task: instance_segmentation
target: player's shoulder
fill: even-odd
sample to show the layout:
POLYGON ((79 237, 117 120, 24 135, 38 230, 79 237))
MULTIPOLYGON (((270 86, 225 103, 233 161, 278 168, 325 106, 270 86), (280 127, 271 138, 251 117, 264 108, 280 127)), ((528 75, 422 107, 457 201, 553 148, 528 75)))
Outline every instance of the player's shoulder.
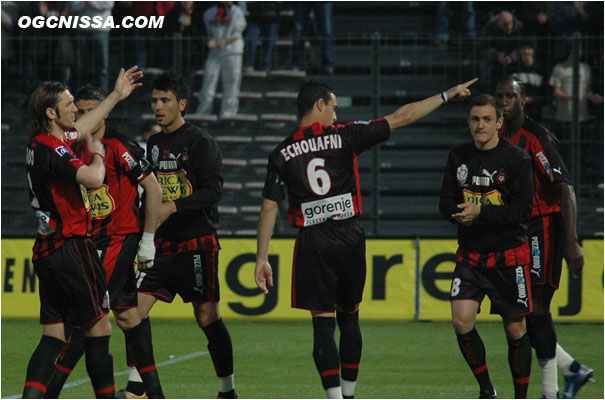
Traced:
POLYGON ((549 138, 547 137, 553 134, 543 125, 529 117, 526 117, 522 126, 523 130, 524 130, 526 135, 530 135, 535 137, 540 140, 541 139, 549 138))
POLYGON ((530 160, 529 154, 523 149, 513 144, 506 140, 499 140, 498 146, 505 155, 504 160, 516 162, 524 160, 530 160))

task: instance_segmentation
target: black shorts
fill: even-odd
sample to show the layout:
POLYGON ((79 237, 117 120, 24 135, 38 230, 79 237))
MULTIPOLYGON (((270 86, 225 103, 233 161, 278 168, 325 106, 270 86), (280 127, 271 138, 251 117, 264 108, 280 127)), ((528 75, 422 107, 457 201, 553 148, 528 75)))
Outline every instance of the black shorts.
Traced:
POLYGON ((337 309, 346 312, 353 312, 360 303, 362 298, 366 274, 365 241, 364 231, 356 218, 342 221, 329 221, 318 225, 300 229, 296 241, 293 260, 292 277, 292 307, 319 312, 333 312, 337 309))
POLYGON ((106 272, 106 276, 110 295, 110 304, 112 310, 117 310, 137 307, 137 291, 135 281, 135 274, 134 261, 137 253, 139 240, 137 233, 125 236, 112 236, 99 238, 95 242, 99 256, 106 272))
POLYGON ((72 237, 65 240, 64 244, 47 256, 38 258, 34 263, 34 268, 39 280, 40 314, 40 324, 49 324, 64 323, 73 327, 80 327, 99 319, 108 313, 110 304, 104 269, 98 257, 96 249, 91 239, 79 237, 72 237))
POLYGON ((457 263, 453 276, 450 292, 450 301, 467 300, 477 301, 480 305, 486 293, 492 303, 490 314, 498 314, 505 318, 520 316, 531 313, 533 309, 531 298, 531 287, 529 283, 529 271, 528 264, 514 267, 503 267, 487 268, 475 267, 462 263, 457 263))
POLYGON ((208 240, 200 240, 204 248, 172 255, 156 255, 153 267, 147 271, 138 270, 136 274, 137 291, 154 296, 159 300, 170 303, 178 293, 185 303, 197 300, 205 302, 218 302, 220 298, 218 271, 218 263, 219 245, 217 235, 214 233, 207 236, 208 240))
POLYGON ((563 234, 560 213, 557 213, 531 219, 528 226, 528 243, 531 255, 530 263, 531 285, 549 285, 556 289, 558 288, 562 271, 563 249, 563 234))

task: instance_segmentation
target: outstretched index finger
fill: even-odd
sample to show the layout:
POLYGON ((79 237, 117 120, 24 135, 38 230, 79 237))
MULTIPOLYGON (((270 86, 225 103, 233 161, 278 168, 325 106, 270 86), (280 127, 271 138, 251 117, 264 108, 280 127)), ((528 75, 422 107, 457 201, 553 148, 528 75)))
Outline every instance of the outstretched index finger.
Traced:
POLYGON ((463 87, 466 88, 471 85, 478 81, 479 78, 477 77, 473 79, 466 82, 467 83, 462 84, 463 87))

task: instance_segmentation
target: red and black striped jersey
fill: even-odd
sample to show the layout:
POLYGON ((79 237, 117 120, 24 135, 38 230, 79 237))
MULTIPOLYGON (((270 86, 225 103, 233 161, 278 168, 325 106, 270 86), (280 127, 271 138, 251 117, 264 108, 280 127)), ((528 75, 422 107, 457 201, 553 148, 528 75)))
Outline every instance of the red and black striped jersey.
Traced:
POLYGON ((499 135, 526 151, 532 159, 534 178, 535 190, 532 213, 532 218, 550 214, 560 212, 560 198, 554 186, 557 182, 571 183, 568 171, 559 153, 559 142, 555 135, 543 126, 530 118, 526 117, 521 128, 512 138, 506 138, 504 128, 500 130, 499 135))
POLYGON ((265 198, 275 201, 285 200, 285 187, 287 187, 289 202, 288 219, 293 227, 311 226, 330 220, 340 220, 362 215, 362 203, 358 165, 358 155, 373 146, 388 139, 390 135, 390 128, 387 121, 382 118, 374 121, 356 121, 341 125, 328 126, 318 122, 299 128, 283 140, 269 155, 268 168, 263 193, 265 198))
POLYGON ((26 150, 26 170, 29 187, 30 203, 38 218, 39 224, 37 235, 33 250, 33 259, 47 255, 61 246, 66 238, 74 236, 89 236, 91 231, 91 220, 90 207, 85 187, 76 182, 77 169, 85 165, 68 146, 78 140, 78 131, 66 131, 62 141, 49 134, 41 134, 30 137, 26 150))
MULTIPOLYGON (((101 141, 105 148, 105 177, 102 187, 88 190, 88 198, 91 205, 93 236, 95 238, 118 235, 126 235, 140 232, 138 183, 145 179, 150 171, 149 164, 144 158, 144 150, 133 140, 107 128, 101 141)), ((81 143, 76 147, 76 152, 85 164, 90 164, 93 158, 85 143, 81 143)))
POLYGON ((517 248, 528 241, 526 232, 532 206, 533 186, 530 157, 523 151, 505 140, 500 140, 495 148, 483 151, 479 150, 473 142, 460 145, 451 150, 444 175, 439 205, 441 215, 458 226, 458 244, 468 252, 486 254, 517 248), (462 210, 456 206, 466 202, 473 202, 481 207, 480 213, 469 227, 459 223, 450 216, 462 210))

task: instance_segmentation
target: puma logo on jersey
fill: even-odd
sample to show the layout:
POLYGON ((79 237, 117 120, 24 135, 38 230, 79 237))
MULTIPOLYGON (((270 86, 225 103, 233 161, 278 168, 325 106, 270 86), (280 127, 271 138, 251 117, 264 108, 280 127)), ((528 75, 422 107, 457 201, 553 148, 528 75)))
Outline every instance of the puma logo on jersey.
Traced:
POLYGON ((553 171, 559 174, 563 173, 561 172, 561 168, 557 168, 553 167, 553 169, 552 167, 553 171))
POLYGON ((479 186, 489 186, 494 183, 494 176, 499 171, 493 171, 495 172, 491 173, 485 169, 483 169, 481 174, 485 176, 473 176, 472 179, 472 184, 479 186))

